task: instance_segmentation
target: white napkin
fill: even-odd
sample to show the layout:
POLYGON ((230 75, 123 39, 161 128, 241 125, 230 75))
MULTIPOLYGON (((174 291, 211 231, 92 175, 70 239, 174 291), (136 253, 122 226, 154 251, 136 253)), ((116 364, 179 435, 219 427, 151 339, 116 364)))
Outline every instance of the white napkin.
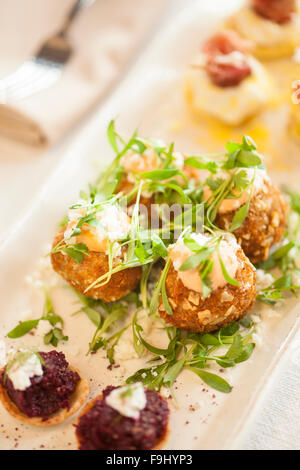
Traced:
MULTIPOLYGON (((37 145, 55 142, 109 89, 122 67, 132 56, 138 45, 159 18, 167 0, 97 0, 92 6, 81 11, 70 28, 69 37, 74 47, 74 53, 58 82, 49 88, 18 102, 0 102, 0 133, 28 144, 37 145)), ((14 71, 28 58, 32 55, 43 41, 59 29, 74 0, 17 0, 2 0, 0 6, 0 79, 14 71)))
POLYGON ((299 393, 300 389, 300 331, 290 344, 283 363, 270 388, 269 392, 261 404, 258 411, 258 415, 254 422, 249 428, 239 446, 239 449, 248 450, 300 450, 300 397, 299 393))

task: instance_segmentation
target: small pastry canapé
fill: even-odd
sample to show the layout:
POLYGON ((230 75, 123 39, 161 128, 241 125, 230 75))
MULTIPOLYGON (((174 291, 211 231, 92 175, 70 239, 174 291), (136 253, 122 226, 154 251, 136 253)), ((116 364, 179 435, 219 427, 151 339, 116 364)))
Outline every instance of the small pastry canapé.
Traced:
POLYGON ((245 38, 252 41, 255 46, 253 53, 258 58, 264 60, 276 59, 287 56, 293 55, 296 48, 300 46, 300 23, 299 4, 298 0, 250 0, 247 5, 240 10, 231 17, 228 22, 229 26, 235 30, 245 38))
POLYGON ((79 450, 148 450, 161 448, 166 438, 169 414, 168 403, 156 391, 145 389, 140 382, 122 387, 108 386, 100 396, 88 403, 83 410, 78 420, 76 428, 76 434, 79 450))
POLYGON ((250 54, 251 44, 243 39, 236 33, 226 29, 212 37, 205 43, 199 56, 190 67, 185 80, 186 97, 189 104, 194 112, 209 115, 231 126, 238 126, 262 110, 272 97, 273 84, 268 74, 263 66, 250 54))
POLYGON ((0 400, 8 412, 17 419, 29 424, 39 426, 46 426, 60 423, 78 411, 89 395, 89 386, 87 380, 80 377, 79 372, 69 366, 63 353, 55 351, 34 353, 36 352, 22 350, 15 353, 6 366, 0 373, 0 400))

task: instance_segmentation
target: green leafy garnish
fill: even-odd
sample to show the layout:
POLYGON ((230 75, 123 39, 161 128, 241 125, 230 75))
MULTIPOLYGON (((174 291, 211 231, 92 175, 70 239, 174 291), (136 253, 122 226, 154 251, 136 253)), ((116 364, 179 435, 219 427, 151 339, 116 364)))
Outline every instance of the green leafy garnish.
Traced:
POLYGON ((57 315, 54 311, 53 305, 48 291, 45 287, 45 298, 42 317, 34 320, 29 320, 22 322, 13 329, 6 336, 11 339, 16 339, 24 336, 36 328, 41 320, 46 320, 51 324, 52 328, 50 328, 49 332, 45 334, 44 339, 45 344, 51 344, 56 348, 60 340, 61 341, 67 341, 68 337, 64 335, 62 328, 56 326, 60 323, 63 328, 63 320, 61 316, 57 315))
POLYGON ((168 387, 172 387, 178 376, 184 368, 193 372, 197 375, 208 385, 215 389, 224 393, 229 393, 232 388, 222 377, 205 370, 209 366, 208 363, 214 361, 223 367, 234 367, 236 364, 246 360, 250 357, 254 349, 254 343, 251 343, 251 330, 247 331, 243 334, 239 333, 240 327, 238 323, 231 324, 227 329, 224 328, 213 334, 208 334, 188 333, 173 327, 164 327, 169 337, 169 346, 165 349, 159 348, 146 341, 142 335, 143 331, 135 317, 135 331, 136 337, 141 345, 153 356, 150 362, 154 365, 139 370, 125 381, 129 384, 139 381, 152 390, 158 390, 163 386, 168 387), (217 349, 223 349, 227 347, 227 352, 222 355, 216 355, 217 349))

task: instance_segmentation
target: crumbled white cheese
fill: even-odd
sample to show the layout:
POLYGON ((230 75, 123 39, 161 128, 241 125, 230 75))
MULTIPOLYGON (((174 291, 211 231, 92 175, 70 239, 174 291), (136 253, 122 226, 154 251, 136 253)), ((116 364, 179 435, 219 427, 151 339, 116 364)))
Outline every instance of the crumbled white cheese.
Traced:
MULTIPOLYGON (((128 328, 122 335, 120 339, 115 347, 115 360, 118 361, 130 360, 132 359, 139 358, 134 348, 133 339, 132 329, 128 328)), ((144 334, 148 335, 152 330, 156 321, 154 317, 149 316, 148 310, 140 310, 138 316, 138 323, 142 326, 144 334)), ((128 318, 128 322, 132 319, 135 313, 133 310, 128 318)))
MULTIPOLYGON (((47 320, 40 320, 37 326, 34 331, 36 337, 42 338, 48 333, 49 333, 52 328, 52 327, 51 323, 47 320)), ((59 323, 55 326, 59 327, 59 323)))
MULTIPOLYGON (((118 205, 108 205, 103 207, 103 210, 98 212, 95 216, 99 223, 97 227, 92 226, 88 224, 84 224, 81 230, 81 234, 68 240, 68 243, 72 242, 83 243, 92 251, 107 253, 108 244, 107 243, 108 240, 113 243, 127 236, 130 229, 130 220, 126 213, 118 205)), ((64 233, 64 237, 67 239, 72 235, 75 225, 74 221, 70 221, 64 233)), ((121 252, 117 243, 113 255, 116 256, 120 256, 121 252)))
POLYGON ((165 387, 162 387, 161 392, 162 397, 167 398, 169 398, 171 395, 170 389, 165 387))
POLYGON ((121 387, 112 391, 106 398, 106 403, 112 408, 118 411, 123 416, 135 419, 139 419, 140 411, 144 409, 147 401, 143 385, 139 381, 138 383, 128 386, 121 387))
POLYGON ((261 269, 257 269, 256 272, 256 277, 257 287, 258 291, 259 291, 268 287, 273 283, 274 279, 272 275, 273 274, 267 273, 261 269))
POLYGON ((26 361, 24 364, 21 364, 16 361, 9 370, 8 375, 9 378, 12 382, 15 389, 22 391, 26 390, 31 384, 30 378, 36 376, 43 376, 43 371, 41 363, 39 357, 33 353, 26 361))
POLYGON ((251 317, 251 321, 252 319, 253 323, 257 324, 261 322, 261 317, 258 315, 252 314, 251 317))

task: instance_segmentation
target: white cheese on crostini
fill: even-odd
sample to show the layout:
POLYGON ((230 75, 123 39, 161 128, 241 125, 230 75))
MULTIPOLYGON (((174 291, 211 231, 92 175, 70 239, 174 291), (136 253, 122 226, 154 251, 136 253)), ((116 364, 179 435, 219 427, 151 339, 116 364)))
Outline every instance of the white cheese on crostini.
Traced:
POLYGON ((259 112, 269 101, 273 93, 273 83, 265 69, 257 60, 250 56, 247 56, 247 61, 251 69, 252 74, 242 80, 237 86, 227 87, 221 87, 214 84, 205 69, 197 66, 191 67, 187 73, 185 82, 187 98, 190 105, 195 112, 208 114, 230 126, 236 126, 241 124, 247 119, 259 112))
POLYGON ((30 387, 31 383, 30 379, 35 376, 43 376, 43 371, 41 362, 37 354, 33 353, 22 365, 17 360, 9 370, 7 375, 12 382, 15 390, 23 391, 30 387))
MULTIPOLYGON (((213 266, 212 271, 209 276, 212 290, 216 290, 220 287, 224 287, 227 283, 227 282, 223 275, 221 265, 218 257, 219 253, 228 273, 231 278, 235 278, 238 267, 238 261, 236 253, 239 248, 235 238, 232 236, 224 236, 219 245, 219 251, 217 250, 212 253, 210 258, 213 262, 213 266)), ((182 264, 191 256, 195 254, 185 244, 183 238, 180 238, 177 242, 169 247, 169 251, 171 260, 179 278, 181 280, 185 287, 196 292, 202 293, 202 285, 198 267, 185 271, 180 271, 182 264)), ((209 237, 199 233, 194 233, 190 236, 201 246, 208 245, 209 237)))
POLYGON ((115 389, 107 396, 105 400, 108 405, 112 408, 119 412, 121 415, 138 420, 140 415, 140 411, 144 409, 146 405, 147 401, 145 392, 143 386, 141 382, 136 383, 131 385, 125 386, 115 389))

